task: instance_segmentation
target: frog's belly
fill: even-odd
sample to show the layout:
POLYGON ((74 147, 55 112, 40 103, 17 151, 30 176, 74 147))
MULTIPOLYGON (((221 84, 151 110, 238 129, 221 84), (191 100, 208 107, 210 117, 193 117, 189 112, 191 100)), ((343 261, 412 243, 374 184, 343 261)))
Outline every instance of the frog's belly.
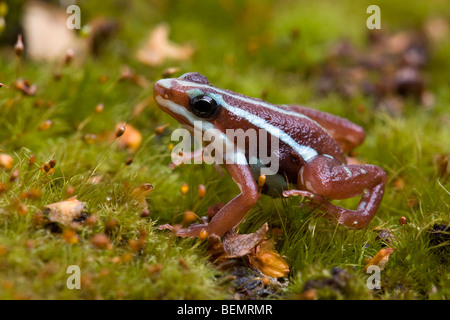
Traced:
MULTIPOLYGON (((282 197, 283 190, 288 190, 289 185, 284 176, 279 173, 274 174, 266 174, 266 180, 264 185, 262 188, 261 192, 270 196, 275 197, 282 197)), ((257 163, 250 163, 249 165, 252 175, 257 183, 261 173, 261 168, 268 168, 256 158, 257 163)))

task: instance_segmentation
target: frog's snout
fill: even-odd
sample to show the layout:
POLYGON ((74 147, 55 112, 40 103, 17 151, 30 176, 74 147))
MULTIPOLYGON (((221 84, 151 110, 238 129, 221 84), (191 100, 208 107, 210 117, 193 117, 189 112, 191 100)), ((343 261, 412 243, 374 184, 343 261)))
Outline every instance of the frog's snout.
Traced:
POLYGON ((160 80, 155 83, 153 93, 154 98, 157 98, 155 97, 160 96, 166 99, 168 98, 168 94, 166 86, 163 85, 165 84, 160 82, 163 80, 160 80))
POLYGON ((156 81, 156 82, 153 88, 153 95, 156 99, 156 96, 160 96, 164 98, 165 99, 169 99, 174 88, 172 87, 174 79, 169 79, 163 79, 156 81))

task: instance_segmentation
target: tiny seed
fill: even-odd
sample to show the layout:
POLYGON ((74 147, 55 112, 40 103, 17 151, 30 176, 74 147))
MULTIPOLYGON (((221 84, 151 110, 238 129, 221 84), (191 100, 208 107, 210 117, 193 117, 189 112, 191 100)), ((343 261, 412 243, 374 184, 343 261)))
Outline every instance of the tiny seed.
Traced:
POLYGON ((206 193, 206 187, 202 184, 201 183, 198 187, 198 195, 200 199, 204 198, 204 197, 206 193))
POLYGON ((399 223, 402 225, 406 225, 407 223, 407 218, 403 216, 399 219, 399 223))
POLYGON ((117 128, 116 132, 116 136, 117 138, 122 136, 124 134, 125 130, 126 123, 123 123, 123 125, 117 128))
POLYGON ((260 175, 258 179, 258 185, 259 187, 263 187, 266 181, 266 176, 264 175, 260 175))
POLYGON ((208 233, 206 229, 202 229, 199 234, 199 239, 203 240, 207 238, 208 237, 208 233))
POLYGON ((150 216, 150 212, 151 213, 149 209, 147 208, 148 209, 143 209, 141 212, 140 217, 144 218, 150 216))
POLYGON ((50 167, 50 168, 54 168, 56 165, 56 160, 55 159, 51 159, 51 161, 50 159, 48 163, 50 167))
POLYGON ((31 155, 27 162, 29 166, 31 166, 35 163, 36 159, 36 156, 35 155, 31 155))
POLYGON ((104 104, 102 103, 98 104, 95 108, 95 112, 98 114, 102 112, 103 112, 104 108, 104 104))
POLYGON ((38 129, 41 131, 45 131, 51 128, 51 127, 53 123, 51 120, 46 120, 40 124, 38 129))
POLYGON ((10 180, 11 182, 16 181, 19 177, 19 169, 18 171, 17 169, 13 171, 10 176, 10 180))
POLYGON ((181 193, 182 195, 186 195, 188 192, 189 191, 189 187, 187 183, 183 183, 181 187, 181 193))
POLYGON ((170 125, 168 124, 164 124, 166 125, 162 125, 155 128, 155 134, 159 135, 163 133, 165 129, 166 128, 170 125))
POLYGON ((21 57, 24 51, 24 45, 22 39, 22 35, 20 34, 19 33, 17 41, 14 47, 14 51, 17 57, 21 57))

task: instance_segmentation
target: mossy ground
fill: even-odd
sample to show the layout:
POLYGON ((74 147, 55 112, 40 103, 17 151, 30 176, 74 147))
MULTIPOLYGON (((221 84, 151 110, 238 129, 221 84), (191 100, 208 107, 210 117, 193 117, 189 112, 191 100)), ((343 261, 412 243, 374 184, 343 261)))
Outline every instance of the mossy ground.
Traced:
MULTIPOLYGON (((107 43, 98 57, 89 57, 83 64, 65 66, 33 62, 26 58, 21 61, 19 75, 37 85, 36 96, 25 96, 13 87, 19 64, 10 44, 2 44, 0 67, 0 81, 10 87, 0 89, 0 148, 15 159, 13 169, 0 169, 0 181, 8 188, 0 194, 0 299, 222 299, 235 297, 226 277, 208 261, 204 241, 178 238, 156 228, 161 223, 179 222, 184 211, 193 209, 202 216, 211 204, 229 201, 239 190, 229 177, 220 175, 213 166, 193 165, 170 169, 170 134, 179 124, 158 109, 152 98, 152 85, 145 89, 129 81, 117 82, 123 66, 128 66, 153 84, 167 67, 180 67, 180 73, 195 71, 205 74, 214 85, 275 103, 300 103, 348 118, 366 128, 367 139, 357 150, 357 159, 383 167, 389 177, 384 198, 378 213, 366 230, 354 231, 332 225, 307 210, 298 208, 300 200, 262 198, 239 229, 243 232, 254 231, 267 221, 270 228, 281 228, 276 247, 290 265, 289 285, 282 294, 273 298, 302 298, 305 282, 329 276, 334 267, 348 272, 346 290, 324 285, 318 289, 317 298, 368 299, 448 299, 450 295, 450 274, 447 250, 437 250, 430 245, 428 229, 435 223, 449 224, 449 180, 442 179, 435 160, 437 155, 450 153, 450 91, 447 74, 450 70, 450 38, 434 45, 430 62, 426 69, 428 87, 435 96, 434 107, 428 108, 409 100, 401 114, 394 115, 372 108, 372 100, 361 95, 347 101, 337 95, 317 96, 313 76, 332 44, 344 38, 363 48, 365 44, 368 1, 313 2, 248 0, 244 1, 79 1, 83 24, 99 15, 110 16, 119 22, 119 32, 107 43), (98 218, 96 222, 77 231, 78 241, 71 243, 60 234, 53 233, 36 222, 36 215, 48 204, 67 199, 67 188, 86 204, 90 213, 98 218), (193 58, 187 61, 168 61, 157 67, 148 67, 136 60, 135 53, 153 27, 159 22, 167 22, 171 28, 170 38, 177 43, 189 43, 196 49, 193 58), (395 250, 381 275, 382 289, 373 291, 366 287, 365 258, 374 256, 381 247, 375 227, 389 229, 395 238, 392 244, 395 250), (124 165, 131 153, 118 147, 117 143, 100 139, 88 144, 83 136, 114 131, 116 123, 129 123, 143 134, 143 142, 130 165, 124 165), (144 183, 151 183, 155 189, 146 198, 152 214, 144 219, 130 201, 130 190, 144 183), (81 290, 69 290, 66 285, 68 265, 78 265, 82 272, 81 290), (103 233, 108 234, 112 247, 103 250, 92 244, 92 236, 103 233), (56 159, 55 171, 51 176, 38 168, 51 159, 56 159), (142 232, 146 234, 144 247, 134 251, 129 240, 138 240, 142 232), (137 117, 133 116, 135 106, 149 98, 150 104, 137 117), (21 198, 20 193, 38 188, 42 194, 37 198, 21 198), (196 189, 199 184, 206 185, 207 195, 199 201, 196 189), (40 123, 50 119, 53 124, 49 130, 39 130, 40 123), (100 184, 90 183, 88 177, 95 174, 103 178, 100 184), (181 183, 187 183, 191 188, 185 196, 180 193, 181 183), (154 134, 155 127, 170 124, 163 134, 154 134), (31 154, 36 156, 36 164, 30 166, 27 162, 31 154), (10 183, 10 176, 17 169, 18 179, 10 183), (95 106, 104 104, 104 111, 96 114, 95 106), (402 215, 409 221, 405 226, 398 222, 402 215), (27 207, 27 213, 17 209, 19 203, 27 207)), ((397 31, 418 27, 431 17, 450 19, 450 10, 444 1, 409 1, 405 3, 379 1, 383 29, 397 31)), ((354 199, 341 202, 349 206, 357 204, 354 199)))

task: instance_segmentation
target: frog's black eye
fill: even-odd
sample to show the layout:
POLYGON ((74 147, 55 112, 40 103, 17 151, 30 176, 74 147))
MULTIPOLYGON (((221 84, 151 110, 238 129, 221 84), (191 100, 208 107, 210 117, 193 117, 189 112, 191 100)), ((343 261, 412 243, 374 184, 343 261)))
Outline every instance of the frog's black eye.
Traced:
POLYGON ((201 118, 211 118, 215 116, 219 110, 220 109, 220 105, 218 105, 216 101, 211 97, 206 95, 200 95, 191 99, 190 104, 191 109, 193 113, 197 116, 201 118))

